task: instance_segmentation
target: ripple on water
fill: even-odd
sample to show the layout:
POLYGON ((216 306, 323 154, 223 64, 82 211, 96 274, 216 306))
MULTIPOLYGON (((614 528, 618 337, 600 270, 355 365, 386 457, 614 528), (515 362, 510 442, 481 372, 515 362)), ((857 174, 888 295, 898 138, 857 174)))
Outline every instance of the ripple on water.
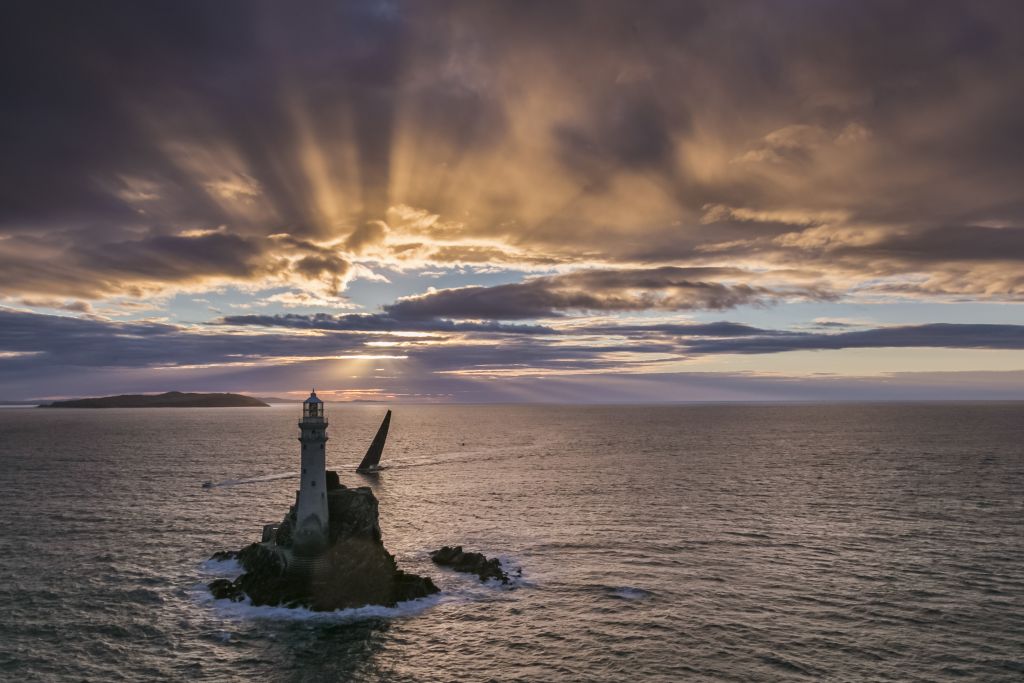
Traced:
POLYGON ((641 600, 652 596, 653 592, 641 588, 631 587, 621 587, 617 588, 611 589, 611 595, 614 597, 629 600, 641 600))
POLYGON ((433 577, 443 593, 392 608, 371 607, 326 614, 213 600, 204 584, 242 571, 236 562, 205 562, 213 552, 250 543, 294 501, 295 483, 283 475, 297 459, 294 409, 132 412, 0 411, 0 499, 6 504, 0 563, 0 679, 18 681, 268 680, 429 681, 449 679, 635 681, 740 680, 1019 681, 1024 673, 1024 548, 1021 540, 1024 422, 1019 405, 706 406, 654 407, 404 406, 394 412, 387 470, 369 481, 348 473, 379 424, 382 406, 334 406, 328 458, 347 484, 372 486, 380 502, 383 539, 404 570, 433 577), (507 570, 526 569, 508 588, 433 566, 426 550, 454 543, 499 557, 507 570), (73 483, 39 496, 40 488, 56 481, 73 483), (199 489, 204 480, 232 485, 199 489))

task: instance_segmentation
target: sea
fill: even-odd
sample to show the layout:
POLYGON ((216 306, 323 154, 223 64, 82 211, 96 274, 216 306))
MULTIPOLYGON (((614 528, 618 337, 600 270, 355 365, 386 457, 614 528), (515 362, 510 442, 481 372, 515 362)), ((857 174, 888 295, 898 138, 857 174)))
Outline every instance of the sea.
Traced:
POLYGON ((524 405, 396 405, 379 476, 354 473, 386 410, 379 404, 328 405, 328 460, 347 486, 370 486, 379 500, 384 543, 405 570, 433 577, 441 594, 389 608, 371 607, 325 613, 214 600, 204 586, 215 577, 237 575, 237 563, 210 561, 211 554, 259 540, 262 524, 279 521, 296 496, 299 405, 264 408, 142 409, 0 409, 0 679, 7 681, 409 681, 1024 681, 1024 404, 909 404, 602 406, 524 405), (432 565, 428 552, 455 543, 500 559, 516 579, 504 587, 432 565))

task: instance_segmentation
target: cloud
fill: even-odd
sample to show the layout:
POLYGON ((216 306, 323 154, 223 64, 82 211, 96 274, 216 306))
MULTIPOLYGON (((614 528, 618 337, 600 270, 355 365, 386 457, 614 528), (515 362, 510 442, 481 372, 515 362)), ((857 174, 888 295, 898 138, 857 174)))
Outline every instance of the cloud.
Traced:
POLYGON ((830 334, 802 333, 766 333, 759 331, 733 338, 692 340, 685 343, 690 352, 703 354, 720 353, 758 354, 805 350, 831 350, 857 348, 893 348, 1024 349, 1024 325, 935 323, 924 325, 887 327, 830 334))
POLYGON ((252 308, 256 306, 264 306, 278 304, 286 308, 301 307, 327 307, 333 309, 355 308, 356 306, 344 297, 336 296, 312 294, 302 290, 275 293, 269 296, 261 296, 257 303, 236 304, 236 307, 245 308, 252 308))
POLYGON ((370 337, 363 335, 337 335, 306 338, 298 342, 292 337, 284 335, 201 334, 182 326, 159 322, 133 322, 127 323, 20 312, 0 308, 0 350, 36 353, 30 362, 11 366, 6 370, 37 371, 42 367, 67 368, 132 368, 194 365, 239 364, 262 360, 284 362, 295 356, 315 357, 327 355, 338 355, 363 349, 370 337))
POLYGON ((137 240, 104 243, 82 246, 77 256, 80 265, 113 278, 174 282, 214 275, 223 275, 241 278, 251 278, 260 268, 261 248, 253 241, 237 235, 214 233, 190 237, 163 235, 137 240))
POLYGON ((201 288, 227 283, 301 285, 309 296, 337 297, 352 278, 384 279, 365 266, 353 264, 337 249, 279 233, 265 237, 245 236, 227 231, 222 226, 214 229, 193 229, 171 234, 156 233, 119 240, 90 239, 84 234, 73 235, 71 239, 82 240, 82 244, 27 235, 17 235, 0 241, 0 288, 13 292, 28 290, 44 296, 75 296, 95 299, 120 295, 138 296, 170 288, 201 288))
POLYGON ((261 242, 227 233, 203 231, 187 237, 176 234, 156 234, 138 239, 103 240, 100 235, 91 240, 84 234, 76 234, 71 245, 66 235, 61 240, 32 236, 16 236, 0 242, 0 289, 9 292, 25 292, 38 295, 96 298, 126 294, 138 296, 147 289, 217 280, 252 280, 273 274, 279 267, 267 254, 261 242))
POLYGON ((716 269, 662 267, 653 269, 607 270, 590 270, 529 279, 524 282, 486 287, 469 287, 433 291, 422 295, 401 299, 385 308, 389 315, 402 319, 444 317, 467 318, 514 319, 557 317, 572 312, 600 311, 685 310, 722 310, 744 305, 766 305, 788 297, 819 299, 830 299, 830 293, 809 288, 773 289, 745 284, 728 284, 699 278, 719 276, 729 272, 716 269))
POLYGON ((303 256, 293 263, 293 270, 306 279, 315 281, 319 280, 328 282, 328 293, 335 296, 343 289, 343 283, 351 267, 349 262, 337 254, 319 254, 303 256))
MULTIPOLYGON (((942 324, 883 328, 832 333, 804 333, 758 328, 731 322, 571 327, 566 328, 441 320, 395 320, 383 315, 325 315, 229 316, 207 326, 193 327, 153 321, 121 322, 30 313, 0 308, 0 386, 5 387, 5 397, 76 394, 91 381, 93 388, 83 391, 163 390, 181 378, 211 382, 218 378, 236 388, 241 381, 279 382, 278 387, 349 376, 357 387, 369 381, 357 364, 368 360, 389 366, 385 385, 395 391, 439 389, 447 375, 484 380, 495 378, 556 377, 609 373, 619 375, 619 384, 653 387, 648 376, 669 363, 678 372, 661 374, 687 383, 699 374, 678 371, 679 364, 701 355, 780 353, 813 349, 892 348, 1024 349, 1024 326, 942 324), (393 332, 433 333, 420 335, 397 335, 393 332)), ((492 400, 506 395, 496 387, 488 393, 474 390, 476 400, 492 400)), ((806 395, 809 387, 794 379, 792 395, 806 395)))
POLYGON ((431 332, 460 332, 518 334, 558 334, 553 328, 541 325, 510 325, 494 321, 478 322, 458 322, 442 319, 422 319, 416 320, 398 319, 382 314, 358 314, 336 315, 320 313, 308 315, 297 314, 269 315, 241 315, 225 316, 213 323, 218 325, 274 327, 315 330, 387 332, 398 331, 431 332))
POLYGON ((937 226, 921 229, 892 232, 864 245, 867 249, 857 250, 847 247, 847 253, 852 256, 883 258, 919 265, 966 262, 1018 262, 1024 258, 1024 227, 993 228, 969 225, 954 226, 937 226))
POLYGON ((776 223, 805 226, 818 225, 835 222, 845 222, 849 217, 844 211, 828 211, 812 212, 779 210, 759 211, 741 207, 731 207, 718 204, 704 205, 704 213, 700 223, 709 224, 732 220, 743 222, 776 223))
MULTIPOLYGON (((197 327, 148 321, 6 319, 5 347, 4 372, 44 373, 56 368, 150 368, 165 364, 267 369, 297 355, 305 363, 394 341, 392 332, 431 332, 436 346, 405 339, 402 353, 421 376, 463 372, 609 372, 713 353, 754 354, 814 348, 892 347, 1015 348, 1014 333, 963 327, 853 329, 821 334, 726 322, 670 325, 616 324, 621 315, 736 310, 736 320, 771 320, 741 309, 813 301, 816 317, 835 303, 1024 301, 1024 53, 1017 49, 1024 5, 1010 1, 909 3, 866 0, 857 3, 566 0, 559 2, 352 3, 310 0, 299 13, 278 3, 184 0, 163 6, 26 3, 5 10, 0 27, 0 176, 0 291, 7 303, 76 313, 180 318, 174 294, 220 288, 232 294, 221 310, 321 309, 333 315, 228 316, 197 327), (380 312, 333 316, 343 306, 380 312)), ((806 306, 774 314, 787 322, 806 306)))
POLYGON ((41 299, 22 299, 17 302, 21 305, 33 308, 44 308, 56 310, 61 310, 76 313, 92 314, 94 312, 92 307, 88 302, 79 300, 41 299))
POLYGON ((1020 265, 1024 136, 1019 117, 1024 56, 1013 50, 1024 12, 1018 3, 930 3, 926 23, 913 3, 862 2, 845 6, 648 2, 635 6, 580 1, 524 8, 518 2, 401 4, 384 13, 373 3, 312 2, 301 15, 270 4, 180 2, 172 8, 63 9, 61 22, 52 21, 52 8, 25 5, 7 13, 3 28, 5 112, 0 169, 8 180, 0 190, 0 285, 9 294, 103 297, 211 278, 248 285, 269 271, 319 293, 345 289, 348 266, 416 267, 432 264, 475 264, 500 268, 701 266, 739 259, 762 270, 812 270, 844 289, 885 276, 933 275, 935 284, 906 296, 1019 296, 1017 284, 993 292, 971 283, 982 271, 952 265, 967 260, 1020 265), (334 255, 280 253, 284 244, 265 241, 280 231, 334 249, 334 255), (183 241, 223 226, 222 237, 203 242, 183 241))
POLYGON ((371 221, 358 226, 347 238, 345 244, 349 250, 356 253, 360 253, 369 246, 371 246, 381 243, 385 238, 387 234, 387 225, 381 221, 371 221))
POLYGON ((737 337, 782 335, 788 334, 783 331, 768 330, 734 322, 720 321, 721 322, 703 323, 673 324, 669 323, 657 324, 636 324, 632 325, 622 324, 601 325, 578 328, 574 331, 597 334, 616 335, 636 335, 641 336, 662 335, 684 337, 720 337, 724 338, 737 337))

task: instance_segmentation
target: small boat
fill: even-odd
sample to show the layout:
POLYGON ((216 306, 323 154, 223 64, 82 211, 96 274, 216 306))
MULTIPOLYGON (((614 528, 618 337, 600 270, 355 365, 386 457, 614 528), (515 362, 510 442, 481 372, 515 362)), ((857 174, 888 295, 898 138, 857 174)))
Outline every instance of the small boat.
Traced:
POLYGON ((379 462, 381 458, 387 437, 391 416, 391 410, 388 410, 373 440, 362 461, 356 470, 357 473, 368 474, 376 474, 380 469, 379 462))
POLYGON ((209 481, 207 481, 202 484, 202 488, 206 489, 213 488, 214 486, 213 482, 209 481))

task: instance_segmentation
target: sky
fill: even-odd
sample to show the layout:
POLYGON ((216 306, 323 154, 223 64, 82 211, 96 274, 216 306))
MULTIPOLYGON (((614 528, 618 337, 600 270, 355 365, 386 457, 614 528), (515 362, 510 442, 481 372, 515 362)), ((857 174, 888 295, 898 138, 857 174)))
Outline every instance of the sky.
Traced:
POLYGON ((1024 3, 876 0, 459 2, 159 0, 92 3, 12 0, 0 14, 0 401, 178 390, 298 397, 314 386, 326 399, 425 402, 590 402, 1024 399, 1024 3))

